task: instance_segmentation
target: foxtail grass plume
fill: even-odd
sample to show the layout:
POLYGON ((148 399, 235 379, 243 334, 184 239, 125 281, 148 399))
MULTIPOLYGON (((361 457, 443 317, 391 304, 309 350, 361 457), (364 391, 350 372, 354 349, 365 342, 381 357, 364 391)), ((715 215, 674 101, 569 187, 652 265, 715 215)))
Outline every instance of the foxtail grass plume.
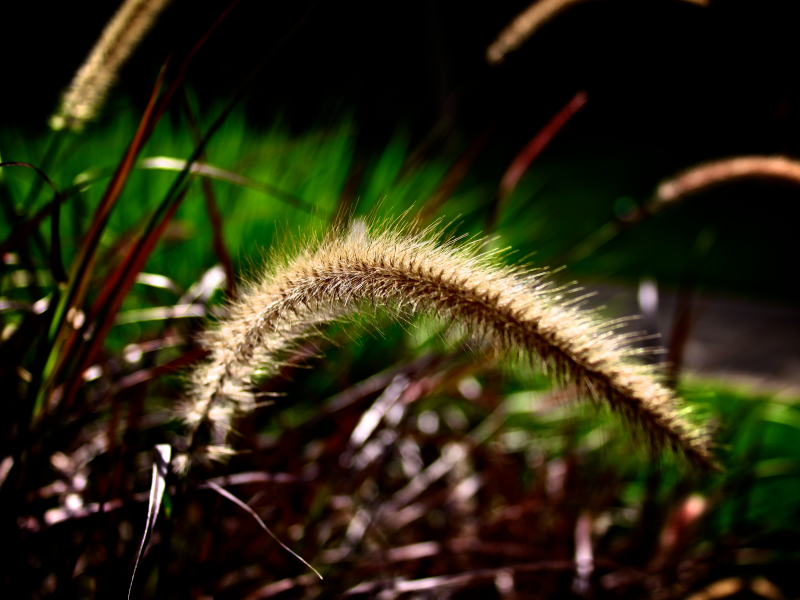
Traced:
POLYGON ((695 166, 660 184, 651 202, 651 210, 655 211, 667 204, 718 185, 746 179, 779 181, 800 185, 800 162, 781 156, 742 156, 723 159, 695 166))
MULTIPOLYGON (((588 0, 537 0, 511 21, 501 32, 492 44, 487 48, 486 55, 487 62, 492 65, 500 64, 508 54, 514 51, 524 44, 539 28, 569 7, 588 0)), ((682 0, 701 6, 707 6, 710 0, 682 0)))
MULTIPOLYGON (((258 379, 276 373, 286 352, 331 321, 362 311, 376 309, 407 317, 423 313, 459 327, 465 334, 482 340, 501 353, 522 357, 548 370, 558 382, 574 384, 584 396, 606 403, 642 427, 646 438, 654 447, 670 446, 698 467, 714 468, 708 434, 684 418, 680 399, 657 381, 651 368, 633 361, 636 351, 626 346, 626 336, 614 333, 615 323, 601 323, 548 282, 546 272, 501 265, 496 252, 480 253, 480 242, 460 244, 444 239, 441 230, 414 231, 413 226, 392 223, 379 227, 360 226, 336 232, 280 261, 261 279, 244 286, 240 299, 230 307, 230 315, 204 336, 211 357, 190 374, 189 399, 181 408, 181 416, 194 433, 202 426, 211 430, 221 453, 233 419, 253 409, 257 400, 252 392, 258 379)), ((184 455, 181 467, 188 467, 189 458, 184 455)))
POLYGON ((120 69, 152 26, 161 12, 169 4, 170 0, 126 0, 106 27, 91 52, 62 95, 62 100, 58 110, 50 119, 50 126, 56 130, 67 128, 79 132, 86 123, 96 116, 105 100, 109 90, 116 80, 120 69))
POLYGON ((651 198, 641 207, 631 209, 619 218, 612 221, 589 236, 572 250, 568 256, 571 261, 577 261, 591 254, 622 232, 649 217, 665 209, 675 205, 686 198, 718 186, 745 180, 768 181, 800 185, 800 161, 781 156, 761 156, 754 155, 727 158, 696 165, 660 183, 651 198))

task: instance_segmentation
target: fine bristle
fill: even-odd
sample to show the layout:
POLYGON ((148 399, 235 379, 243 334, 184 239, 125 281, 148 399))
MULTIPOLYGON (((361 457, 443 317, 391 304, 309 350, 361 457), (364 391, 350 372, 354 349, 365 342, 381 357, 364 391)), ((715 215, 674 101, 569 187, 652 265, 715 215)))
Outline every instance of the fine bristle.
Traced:
POLYGON ((460 327, 469 336, 479 338, 502 353, 518 355, 545 368, 558 382, 575 385, 582 395, 607 404, 641 426, 648 441, 656 447, 669 446, 700 468, 714 469, 708 434, 682 417, 682 404, 672 391, 658 382, 652 368, 634 362, 625 338, 587 311, 563 301, 563 291, 557 291, 546 281, 547 273, 499 265, 496 253, 480 253, 480 243, 456 244, 433 230, 414 232, 395 223, 383 228, 341 230, 284 262, 261 280, 249 284, 231 309, 230 316, 204 337, 211 357, 190 375, 190 398, 181 415, 194 431, 202 425, 211 429, 220 444, 230 431, 232 419, 253 409, 256 400, 251 393, 257 377, 274 374, 285 352, 329 322, 364 309, 382 309, 397 315, 429 315, 460 327))

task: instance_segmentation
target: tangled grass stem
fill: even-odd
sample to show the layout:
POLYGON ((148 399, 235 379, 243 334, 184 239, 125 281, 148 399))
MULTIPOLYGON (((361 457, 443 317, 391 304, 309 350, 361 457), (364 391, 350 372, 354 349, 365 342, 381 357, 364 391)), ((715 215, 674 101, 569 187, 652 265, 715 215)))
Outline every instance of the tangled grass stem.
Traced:
POLYGON ((613 324, 600 322, 573 302, 564 301, 564 290, 555 290, 544 272, 500 265, 496 252, 480 253, 480 242, 458 244, 453 240, 443 240, 440 230, 413 231, 412 227, 395 225, 339 231, 285 259, 261 280, 248 284, 227 318, 204 336, 211 357, 191 374, 189 400, 182 406, 181 416, 195 433, 202 425, 211 429, 222 454, 233 419, 255 408, 253 389, 258 378, 276 373, 287 351, 329 322, 364 309, 383 309, 402 316, 428 314, 454 324, 467 334, 482 339, 499 352, 523 357, 552 373, 558 381, 575 385, 584 396, 603 401, 642 427, 648 442, 655 447, 670 446, 699 468, 714 469, 708 434, 682 417, 682 404, 672 391, 659 383, 650 367, 634 362, 635 351, 626 345, 625 337, 614 332, 613 324))

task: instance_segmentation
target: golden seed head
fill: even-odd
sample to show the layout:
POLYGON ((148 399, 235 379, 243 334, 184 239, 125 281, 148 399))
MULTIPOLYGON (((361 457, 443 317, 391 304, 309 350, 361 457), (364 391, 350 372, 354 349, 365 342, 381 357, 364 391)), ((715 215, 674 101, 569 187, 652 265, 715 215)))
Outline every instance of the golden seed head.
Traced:
POLYGON ((204 336, 211 357, 190 375, 190 402, 184 407, 182 416, 193 429, 204 423, 216 432, 216 443, 223 443, 235 416, 244 414, 255 406, 251 392, 260 374, 275 374, 285 353, 326 323, 364 309, 377 308, 396 314, 426 314, 449 322, 501 352, 522 356, 551 372, 559 382, 573 384, 585 396, 608 404, 642 427, 653 446, 670 446, 699 467, 714 468, 708 434, 684 418, 680 401, 671 390, 659 383, 651 367, 636 363, 623 335, 615 334, 611 325, 598 321, 593 315, 568 301, 546 281, 547 272, 500 265, 496 253, 481 253, 479 241, 458 245, 452 240, 443 240, 441 230, 414 231, 413 226, 398 227, 395 223, 379 228, 345 228, 283 260, 259 281, 251 282, 231 309, 229 316, 204 336))

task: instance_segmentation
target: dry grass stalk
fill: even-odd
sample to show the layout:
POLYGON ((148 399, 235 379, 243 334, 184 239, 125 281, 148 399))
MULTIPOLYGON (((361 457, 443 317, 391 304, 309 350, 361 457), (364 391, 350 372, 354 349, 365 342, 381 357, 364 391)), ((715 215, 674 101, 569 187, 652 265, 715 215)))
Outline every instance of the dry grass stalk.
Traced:
MULTIPOLYGON (((494 65, 501 64, 507 55, 522 46, 539 28, 570 6, 588 0, 538 0, 533 3, 510 22, 501 32, 495 40, 488 48, 486 52, 486 59, 489 64, 494 65)), ((710 0, 683 0, 701 6, 707 6, 710 0)))
POLYGON ((720 184, 747 179, 759 179, 800 184, 800 162, 781 156, 742 156, 719 160, 695 166, 660 184, 654 196, 652 209, 657 210, 663 205, 720 184))
POLYGON ((242 298, 231 306, 230 316, 205 335, 210 358, 190 375, 190 399, 183 406, 180 414, 195 433, 201 425, 213 429, 217 444, 222 444, 231 429, 232 419, 253 409, 257 401, 251 392, 258 377, 275 374, 287 351, 331 321, 365 309, 386 309, 405 317, 424 313, 441 319, 484 341, 502 353, 520 356, 550 370, 559 381, 573 383, 583 395, 604 402, 642 426, 652 446, 671 446, 699 467, 714 468, 707 433, 682 418, 680 401, 672 391, 658 383, 651 368, 637 363, 632 358, 636 351, 626 346, 625 336, 614 333, 614 324, 599 322, 546 281, 546 272, 529 272, 520 267, 500 266, 496 253, 480 253, 478 241, 461 245, 442 240, 441 232, 430 230, 415 232, 408 226, 398 229, 397 223, 370 231, 355 228, 349 233, 340 231, 286 259, 261 280, 243 286, 242 298))
POLYGON ((126 0, 105 28, 93 49, 63 94, 60 107, 51 119, 50 124, 53 129, 59 130, 65 127, 77 131, 81 130, 85 123, 94 118, 100 110, 110 88, 116 81, 119 70, 154 23, 158 16, 171 0, 126 0))

